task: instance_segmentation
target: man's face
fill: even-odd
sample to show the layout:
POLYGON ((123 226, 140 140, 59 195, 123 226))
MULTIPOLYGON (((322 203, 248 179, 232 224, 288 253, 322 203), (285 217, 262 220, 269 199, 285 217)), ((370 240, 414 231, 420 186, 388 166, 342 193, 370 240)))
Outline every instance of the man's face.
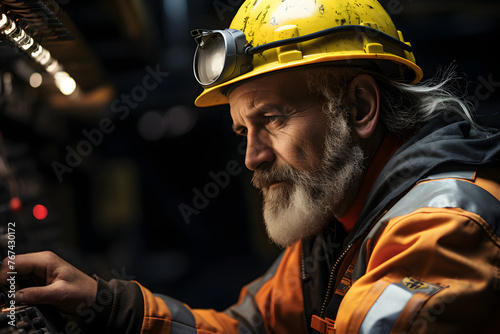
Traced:
MULTIPOLYGON (((310 97, 306 83, 296 74, 292 72, 287 72, 251 81, 236 88, 229 95, 233 125, 235 132, 245 137, 247 142, 247 149, 245 163, 248 169, 255 171, 266 168, 272 165, 277 166, 289 165, 299 171, 313 171, 321 160, 324 148, 324 141, 328 125, 328 118, 322 111, 322 104, 310 97)), ((264 186, 264 190, 276 187, 291 186, 286 182, 277 181, 264 186)))
POLYGON ((234 131, 247 139, 247 150, 245 160, 246 167, 255 172, 252 183, 264 193, 264 217, 269 235, 278 245, 287 246, 303 237, 311 236, 321 230, 337 212, 345 192, 352 183, 353 178, 359 179, 363 157, 362 151, 353 143, 344 113, 323 111, 323 102, 310 95, 306 82, 296 72, 285 72, 253 80, 236 87, 228 96, 234 131))

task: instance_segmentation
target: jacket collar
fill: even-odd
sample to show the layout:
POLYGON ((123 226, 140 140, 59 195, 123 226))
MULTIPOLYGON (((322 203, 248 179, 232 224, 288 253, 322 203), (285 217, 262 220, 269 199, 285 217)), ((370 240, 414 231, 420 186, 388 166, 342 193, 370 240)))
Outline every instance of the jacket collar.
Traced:
POLYGON ((429 121, 417 134, 401 146, 384 167, 375 181, 357 221, 346 242, 352 242, 359 238, 376 218, 393 202, 405 193, 421 179, 430 174, 438 168, 451 168, 456 170, 463 166, 477 166, 491 164, 500 161, 500 132, 492 134, 475 128, 467 121, 462 121, 451 123, 447 122, 443 117, 437 116, 429 121))

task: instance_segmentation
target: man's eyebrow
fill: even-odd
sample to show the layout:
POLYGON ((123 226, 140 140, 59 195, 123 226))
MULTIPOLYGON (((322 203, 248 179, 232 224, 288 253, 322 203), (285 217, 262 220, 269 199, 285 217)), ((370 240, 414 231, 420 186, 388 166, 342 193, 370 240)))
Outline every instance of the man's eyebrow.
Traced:
MULTIPOLYGON (((255 108, 245 116, 250 121, 254 120, 261 116, 269 110, 269 108, 265 107, 267 108, 255 108)), ((233 122, 232 128, 235 133, 240 134, 243 130, 247 129, 245 128, 247 127, 241 124, 234 124, 233 122)))
MULTIPOLYGON (((254 110, 247 115, 247 118, 251 120, 259 117, 271 111, 277 111, 280 113, 284 114, 288 113, 291 109, 288 105, 281 103, 273 103, 268 105, 260 107, 254 108, 254 110)), ((233 123, 232 128, 232 129, 235 133, 240 134, 242 130, 244 130, 247 128, 243 125, 237 125, 233 123)))
POLYGON ((244 128, 246 127, 242 125, 238 125, 234 124, 232 126, 233 133, 234 131, 236 134, 240 134, 242 130, 246 129, 244 128))

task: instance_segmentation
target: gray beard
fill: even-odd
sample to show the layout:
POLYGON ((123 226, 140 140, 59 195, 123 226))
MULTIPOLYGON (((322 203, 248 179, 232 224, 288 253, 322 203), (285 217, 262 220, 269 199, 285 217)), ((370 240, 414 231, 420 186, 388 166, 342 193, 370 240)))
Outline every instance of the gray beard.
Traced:
POLYGON ((271 240, 281 247, 290 246, 301 238, 308 238, 318 233, 326 227, 333 217, 338 217, 339 209, 347 191, 358 188, 362 178, 364 154, 361 148, 352 138, 350 128, 346 119, 341 113, 331 116, 330 128, 326 136, 324 156, 317 169, 308 172, 298 171, 288 165, 276 167, 272 166, 266 169, 255 171, 252 181, 253 185, 262 190, 264 198, 263 209, 263 214, 267 232, 271 240), (277 186, 269 189, 269 185, 277 181, 285 181, 277 186))

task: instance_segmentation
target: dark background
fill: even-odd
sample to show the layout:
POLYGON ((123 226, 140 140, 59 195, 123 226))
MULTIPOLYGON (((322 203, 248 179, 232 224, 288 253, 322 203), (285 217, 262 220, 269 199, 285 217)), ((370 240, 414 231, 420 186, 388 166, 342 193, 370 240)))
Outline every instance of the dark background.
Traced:
MULTIPOLYGON (((197 28, 221 29, 228 26, 241 1, 233 0, 198 1, 190 0, 59 0, 58 17, 62 15, 73 41, 49 39, 48 33, 36 35, 81 86, 82 93, 76 97, 64 97, 48 83, 36 89, 27 85, 26 76, 36 68, 6 40, 0 41, 0 130, 3 138, 0 171, 3 182, 0 191, 2 203, 7 203, 12 196, 21 197, 24 209, 18 213, 11 212, 3 205, 0 212, 2 221, 18 221, 17 252, 51 249, 89 274, 96 273, 108 279, 124 274, 141 282, 153 291, 168 294, 195 307, 223 309, 236 301, 240 287, 260 275, 280 251, 267 240, 261 219, 259 194, 249 186, 250 175, 245 169, 239 141, 231 131, 231 120, 226 106, 201 109, 195 107, 193 101, 201 91, 192 74, 191 65, 195 45, 188 31, 197 28), (58 175, 54 170, 54 162, 64 164, 69 152, 83 147, 86 133, 98 129, 103 119, 111 119, 112 127, 71 170, 58 175), (126 104, 125 97, 138 93, 149 68, 167 74, 156 87, 136 103, 126 104), (48 218, 36 220, 30 210, 39 202, 48 208, 48 218), (212 177, 227 170, 229 162, 235 172, 217 186, 212 177), (198 210, 185 220, 178 205, 198 210), (196 195, 208 191, 210 197, 204 202, 196 195)), ((498 115, 500 80, 498 60, 498 35, 500 31, 500 1, 391 0, 383 2, 406 39, 412 43, 418 63, 424 71, 424 79, 431 78, 440 67, 454 65, 468 91, 464 96, 475 106, 480 124, 499 125, 498 115)), ((2 11, 6 12, 13 1, 2 1, 2 11)))

